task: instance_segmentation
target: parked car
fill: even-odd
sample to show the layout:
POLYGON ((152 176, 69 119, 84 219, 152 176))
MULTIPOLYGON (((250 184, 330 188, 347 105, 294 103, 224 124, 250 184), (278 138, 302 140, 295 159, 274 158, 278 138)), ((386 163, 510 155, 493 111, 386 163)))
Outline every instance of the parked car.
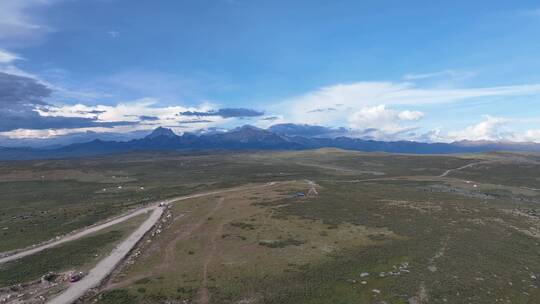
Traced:
POLYGON ((75 282, 79 282, 77 281, 81 280, 84 275, 83 272, 74 272, 76 273, 72 273, 69 277, 69 282, 73 283, 75 282))

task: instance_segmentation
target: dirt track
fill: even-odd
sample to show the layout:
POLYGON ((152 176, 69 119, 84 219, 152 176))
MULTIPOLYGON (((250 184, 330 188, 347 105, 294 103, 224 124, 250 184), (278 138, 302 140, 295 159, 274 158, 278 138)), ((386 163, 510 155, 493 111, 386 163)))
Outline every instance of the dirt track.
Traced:
MULTIPOLYGON (((206 250, 207 254, 204 261, 202 273, 202 286, 199 292, 199 304, 208 304, 211 296, 208 287, 208 269, 217 249, 216 238, 222 235, 223 228, 224 222, 220 222, 216 230, 212 234, 210 242, 207 246, 206 250)), ((223 203, 224 199, 221 197, 212 211, 211 214, 215 213, 216 211, 220 209, 223 203)))
MULTIPOLYGON (((67 235, 58 240, 39 245, 35 245, 32 247, 25 249, 14 254, 8 255, 0 258, 0 264, 19 259, 59 245, 64 243, 76 240, 88 235, 102 230, 125 221, 138 215, 146 213, 153 210, 161 203, 169 204, 171 202, 211 195, 226 192, 235 191, 242 188, 241 187, 203 193, 169 199, 135 211, 130 211, 125 214, 104 223, 86 228, 78 232, 67 235)), ((273 183, 269 183, 261 186, 273 185, 273 183)))
MULTIPOLYGON (((149 218, 134 232, 111 252, 111 254, 102 260, 80 281, 69 286, 68 289, 47 303, 51 304, 69 304, 74 302, 83 296, 89 290, 93 288, 98 287, 101 283, 118 265, 135 246, 138 242, 159 220, 163 213, 163 209, 158 204, 148 208, 154 211, 149 218)), ((247 187, 240 187, 203 193, 171 199, 163 203, 168 204, 178 201, 212 195, 222 193, 236 191, 244 189, 252 189, 270 186, 276 184, 272 182, 266 184, 247 187)))
POLYGON ((66 290, 57 297, 47 303, 54 304, 68 304, 72 303, 84 295, 89 289, 97 287, 124 258, 144 235, 159 221, 163 213, 163 208, 159 207, 154 207, 153 213, 151 215, 141 226, 111 252, 107 257, 102 260, 80 281, 69 286, 67 290, 66 290))
POLYGON ((457 171, 471 167, 475 165, 481 164, 487 162, 475 162, 459 167, 460 168, 449 169, 442 173, 439 177, 445 177, 452 172, 457 171))
POLYGON ((88 235, 99 231, 117 224, 125 221, 138 215, 146 213, 154 209, 156 206, 151 206, 134 211, 116 218, 110 221, 97 225, 89 227, 81 231, 64 237, 58 240, 48 243, 41 245, 36 246, 27 250, 24 250, 12 255, 10 255, 0 258, 0 264, 19 259, 39 252, 49 248, 55 247, 64 243, 76 240, 88 235))

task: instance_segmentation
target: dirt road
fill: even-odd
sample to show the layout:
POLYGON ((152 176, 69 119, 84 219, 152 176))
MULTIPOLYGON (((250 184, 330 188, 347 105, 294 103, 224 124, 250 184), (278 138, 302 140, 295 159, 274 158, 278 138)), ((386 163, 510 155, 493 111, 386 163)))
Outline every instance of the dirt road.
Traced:
MULTIPOLYGON (((104 223, 88 227, 81 231, 63 237, 57 240, 25 249, 17 253, 5 256, 0 258, 0 264, 19 259, 39 252, 49 248, 55 247, 64 243, 76 240, 88 235, 102 230, 125 221, 138 215, 146 213, 152 210, 161 203, 169 204, 171 202, 211 195, 226 192, 235 191, 243 187, 238 187, 229 189, 203 193, 173 198, 156 203, 151 206, 139 209, 135 211, 130 211, 125 214, 104 223)), ((271 182, 261 186, 270 186, 275 183, 271 182)))
POLYGON ((154 209, 155 205, 150 207, 142 208, 130 213, 123 215, 105 223, 89 227, 81 231, 64 237, 58 240, 40 245, 34 247, 17 253, 0 258, 0 264, 15 260, 37 253, 46 249, 54 247, 62 244, 68 242, 76 240, 88 235, 99 231, 117 224, 125 221, 138 215, 146 213, 154 209))
POLYGON ((327 170, 342 172, 346 173, 357 174, 361 175, 368 174, 378 176, 385 175, 386 173, 378 171, 368 170, 359 170, 350 168, 346 168, 337 166, 320 164, 313 163, 297 162, 296 164, 303 166, 307 166, 312 167, 319 168, 327 170))
POLYGON ((100 261, 82 280, 69 286, 67 290, 66 290, 57 297, 48 302, 51 304, 68 304, 72 303, 84 295, 89 289, 97 287, 124 258, 144 235, 159 221, 163 213, 163 208, 159 207, 153 207, 153 211, 150 217, 134 232, 111 252, 109 256, 100 261))
MULTIPOLYGON (((47 303, 51 304, 70 304, 80 298, 89 290, 99 286, 104 279, 111 273, 135 246, 138 242, 159 220, 163 213, 163 208, 158 204, 148 208, 153 212, 147 220, 134 232, 111 252, 111 254, 102 260, 80 281, 69 286, 68 289, 47 303)), ((254 189, 276 185, 275 181, 261 185, 246 186, 214 191, 175 198, 162 202, 168 204, 179 201, 212 195, 246 189, 254 189)))
POLYGON ((472 166, 484 163, 487 163, 485 162, 475 162, 459 167, 460 168, 449 169, 442 173, 439 177, 445 177, 452 172, 457 171, 461 171, 459 170, 465 169, 472 166))

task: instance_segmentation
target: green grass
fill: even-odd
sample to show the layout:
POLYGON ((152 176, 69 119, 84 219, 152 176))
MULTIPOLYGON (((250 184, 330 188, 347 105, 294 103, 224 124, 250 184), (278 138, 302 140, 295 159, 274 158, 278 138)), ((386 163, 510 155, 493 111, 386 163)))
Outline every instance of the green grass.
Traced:
POLYGON ((540 164, 536 163, 517 163, 486 163, 473 166, 451 174, 453 176, 474 181, 480 181, 495 184, 500 184, 521 187, 540 188, 540 164))
POLYGON ((67 269, 79 267, 92 260, 96 259, 96 255, 101 252, 101 248, 118 241, 123 234, 119 231, 111 231, 103 234, 88 237, 61 245, 55 248, 48 249, 33 255, 0 265, 0 286, 7 286, 39 279, 44 274, 50 271, 56 272, 67 269))
POLYGON ((102 294, 99 299, 99 303, 108 304, 131 304, 137 298, 134 296, 129 294, 126 290, 120 289, 116 290, 108 291, 102 294))
POLYGON ((287 238, 289 239, 281 240, 276 240, 266 241, 268 240, 259 241, 259 245, 261 245, 270 248, 283 248, 289 246, 298 246, 304 244, 305 242, 298 240, 293 239, 291 238, 287 238))
POLYGON ((229 224, 233 227, 236 227, 247 230, 253 230, 255 229, 255 225, 249 223, 239 222, 232 222, 229 224))
POLYGON ((143 220, 147 218, 147 215, 139 215, 125 222, 117 224, 104 230, 71 242, 65 243, 56 247, 50 248, 29 256, 13 261, 2 264, 0 264, 0 287, 5 286, 29 282, 38 279, 43 275, 49 272, 59 272, 72 269, 79 270, 85 270, 88 266, 97 261, 110 252, 115 244, 132 232, 143 220))
POLYGON ((62 234, 87 226, 135 207, 162 199, 251 183, 300 178, 315 174, 317 170, 293 164, 285 167, 275 165, 271 163, 255 163, 247 158, 229 154, 194 156, 164 153, 147 155, 132 154, 116 156, 71 160, 0 162, 0 252, 21 248, 48 240, 62 234), (32 172, 28 177, 9 177, 18 172, 32 172), (100 175, 107 178, 95 178, 100 175))
POLYGON ((416 187, 423 187, 425 183, 388 183, 370 183, 350 185, 323 183, 320 197, 305 204, 294 204, 291 199, 274 202, 275 205, 289 204, 276 210, 278 217, 297 216, 308 219, 320 219, 331 226, 350 223, 376 227, 386 227, 404 238, 400 240, 384 241, 375 247, 361 247, 337 253, 332 260, 285 272, 281 275, 232 279, 229 287, 216 290, 218 298, 213 303, 234 303, 246 295, 257 295, 258 303, 351 303, 381 301, 389 303, 405 303, 418 292, 421 283, 425 285, 432 303, 493 303, 494 299, 511 299, 516 303, 533 303, 527 301, 540 297, 536 281, 529 276, 540 272, 540 260, 536 258, 540 253, 538 241, 497 222, 490 222, 494 217, 515 225, 524 225, 497 209, 478 200, 447 194, 417 191, 416 187), (434 203, 442 207, 441 211, 423 213, 418 210, 385 205, 383 199, 434 203), (393 266, 405 261, 410 264, 410 273, 389 277, 379 277, 378 273, 392 270, 393 266), (444 255, 436 259, 436 271, 429 270, 430 262, 440 249, 445 239, 449 243, 444 255), (368 285, 362 285, 358 283, 362 272, 369 272, 368 285), (472 224, 472 219, 483 219, 487 225, 472 224), (372 289, 379 289, 382 294, 374 294, 372 289))
MULTIPOLYGON (((314 151, 201 155, 160 154, 111 156, 79 160, 0 163, 4 173, 28 170, 47 176, 55 170, 78 170, 78 174, 60 179, 0 181, 0 230, 0 251, 29 245, 98 221, 132 207, 162 198, 250 183, 264 183, 269 181, 312 180, 320 185, 318 197, 300 200, 293 195, 297 189, 282 189, 280 199, 268 199, 262 194, 246 193, 251 207, 264 208, 264 216, 226 219, 225 231, 216 242, 236 245, 222 250, 240 250, 250 262, 258 255, 286 253, 301 249, 302 253, 321 252, 305 235, 318 236, 329 247, 341 248, 324 254, 324 258, 303 260, 292 254, 285 266, 262 258, 248 265, 238 264, 238 270, 210 274, 209 283, 212 303, 237 303, 243 300, 255 303, 407 303, 425 287, 430 303, 492 303, 496 302, 532 303, 540 297, 538 282, 530 278, 532 274, 540 278, 539 239, 523 233, 536 224, 507 212, 515 208, 538 209, 540 194, 531 190, 523 192, 521 187, 540 188, 538 156, 509 154, 486 154, 461 156, 426 156, 359 153, 333 150, 314 151), (340 246, 339 233, 348 233, 344 227, 366 227, 378 232, 367 235, 367 243, 357 242, 355 246, 340 246), (437 177, 446 170, 486 159, 497 161, 452 172, 445 180, 437 177), (281 221, 279 232, 268 237, 267 217, 281 221), (380 276, 381 272, 387 273, 403 263, 408 263, 408 273, 380 276), (408 175, 409 180, 382 180, 359 182, 353 180, 408 175), (113 175, 124 180, 122 190, 117 190, 113 175), (482 186, 473 189, 464 180, 471 180, 482 186), (91 178, 97 173, 106 177, 105 182, 91 178), (369 272, 371 276, 360 278, 361 272, 369 272), (290 223, 301 223, 302 229, 290 223), (102 188, 114 189, 103 193, 102 188), (255 248, 252 252, 243 248, 255 248)), ((103 293, 99 303, 149 303, 195 299, 199 288, 198 269, 186 277, 169 273, 162 277, 157 274, 136 282, 132 288, 103 293)), ((64 264, 49 252, 44 256, 36 255, 29 265, 44 263, 35 274, 23 262, 8 271, 1 271, 0 280, 8 281, 19 275, 31 277, 51 266, 64 264)), ((182 256, 197 266, 206 251, 196 243, 201 236, 181 248, 182 256)), ((210 231, 223 219, 216 213, 206 224, 210 231)), ((109 237, 90 244, 115 242, 111 233, 109 237)), ((70 252, 90 250, 82 245, 70 252)), ((230 213, 233 218, 242 212, 238 210, 230 213)))
MULTIPOLYGON (((260 259, 253 267, 256 271, 231 275, 220 273, 214 276, 215 283, 211 285, 212 303, 237 303, 244 300, 267 304, 308 303, 409 303, 409 299, 419 294, 421 287, 426 289, 430 303, 491 303, 510 300, 514 303, 532 303, 540 297, 538 282, 530 277, 540 273, 540 250, 538 240, 515 229, 530 229, 531 224, 521 218, 509 215, 505 210, 530 204, 505 191, 487 190, 494 196, 488 200, 453 192, 425 191, 436 185, 445 184, 441 181, 394 180, 352 183, 318 182, 321 187, 317 198, 301 201, 291 196, 273 201, 253 198, 255 204, 273 210, 273 217, 287 221, 297 218, 323 222, 331 231, 340 230, 343 225, 359 225, 376 228, 385 228, 397 234, 398 239, 379 234, 368 235, 375 245, 349 248, 331 253, 328 259, 302 264, 290 264, 276 273, 274 265, 260 259), (381 277, 380 273, 392 272, 401 263, 407 263, 409 272, 381 277), (364 272, 371 273, 367 278, 359 275, 364 272), (359 283, 366 279, 366 286, 359 283), (374 293, 375 288, 380 294, 374 293)), ((153 282, 137 300, 143 304, 153 294, 170 299, 194 299, 194 295, 157 292, 153 282)), ((263 246, 273 250, 302 245, 300 241, 287 237, 274 241, 258 242, 263 246)), ((180 288, 192 290, 198 288, 196 283, 186 281, 180 288)), ((251 232, 240 224, 230 225, 241 229, 246 233, 256 233, 262 226, 251 232)), ((294 235, 296 231, 286 231, 294 235)))

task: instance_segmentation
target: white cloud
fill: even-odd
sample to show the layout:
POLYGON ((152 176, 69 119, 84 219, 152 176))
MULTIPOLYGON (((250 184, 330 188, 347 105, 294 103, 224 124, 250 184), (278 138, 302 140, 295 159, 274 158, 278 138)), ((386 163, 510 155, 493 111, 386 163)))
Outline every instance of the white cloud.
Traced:
POLYGON ((486 97, 516 96, 531 95, 540 95, 540 84, 487 87, 483 88, 453 89, 421 88, 409 83, 375 82, 358 82, 350 84, 340 84, 321 88, 317 90, 285 101, 285 103, 297 110, 304 112, 321 108, 329 107, 335 104, 341 104, 347 106, 364 106, 386 104, 407 104, 412 105, 442 103, 452 102, 475 98, 486 97))
MULTIPOLYGON (((113 95, 102 95, 90 91, 74 92, 50 84, 7 63, 0 66, 0 71, 33 78, 45 84, 55 92, 79 101, 79 104, 57 104, 38 110, 41 116, 83 117, 96 119, 100 122, 140 122, 134 125, 113 127, 115 132, 127 132, 135 130, 150 129, 159 125, 174 128, 178 133, 212 127, 233 127, 239 124, 254 123, 262 128, 278 123, 295 123, 321 125, 329 127, 346 126, 351 127, 351 136, 355 136, 386 140, 409 139, 427 141, 478 140, 521 140, 536 141, 540 132, 535 130, 519 133, 512 133, 505 128, 510 120, 488 116, 482 121, 463 130, 448 132, 441 127, 437 130, 428 131, 421 129, 418 120, 424 117, 424 113, 413 109, 417 105, 456 102, 482 97, 503 97, 507 96, 540 95, 540 84, 460 89, 443 89, 416 85, 405 82, 361 82, 324 87, 314 91, 288 99, 266 109, 266 116, 247 121, 216 116, 199 118, 177 115, 182 112, 206 112, 219 107, 210 103, 202 103, 194 107, 178 105, 166 105, 161 98, 143 98, 114 105, 85 105, 84 99, 98 100, 113 95)), ((81 129, 36 131, 18 130, 12 132, 7 136, 53 136, 70 133, 81 132, 81 129)), ((151 83, 151 91, 161 92, 168 87, 176 87, 183 82, 173 78, 169 83, 162 81, 151 83)), ((133 85, 133 74, 129 74, 128 79, 114 78, 114 84, 121 86, 133 85)), ((111 128, 96 127, 84 129, 97 132, 112 131, 111 128)), ((140 93, 139 96, 158 96, 140 93)), ((47 100, 48 104, 54 104, 52 100, 47 100)), ((161 80, 168 78, 156 77, 161 80)), ((58 102, 57 96, 52 97, 58 102)))
POLYGON ((445 71, 440 71, 436 72, 419 74, 407 74, 403 76, 403 79, 408 81, 411 80, 421 80, 435 78, 449 78, 455 80, 461 80, 470 78, 476 75, 476 73, 471 71, 443 70, 445 71))
POLYGON ((406 106, 458 102, 480 98, 490 97, 531 96, 540 95, 540 84, 536 84, 459 89, 445 89, 417 86, 411 83, 375 82, 358 82, 349 84, 341 84, 325 87, 302 95, 287 99, 269 108, 268 115, 281 114, 284 121, 295 123, 314 124, 328 126, 342 126, 344 122, 349 122, 349 125, 358 127, 365 126, 392 126, 388 129, 396 129, 396 120, 413 121, 423 117, 422 113, 414 111, 404 111, 400 113, 388 114, 389 108, 376 108, 386 104, 390 108, 395 105, 406 106), (377 110, 388 119, 360 120, 360 116, 365 119, 374 115, 377 110), (318 111, 318 109, 327 109, 329 108, 336 109, 331 111, 318 111), (393 115, 393 123, 389 123, 388 117, 393 115), (368 112, 366 108, 372 108, 368 112))
POLYGON ((528 130, 521 134, 515 137, 514 138, 515 141, 526 142, 531 142, 540 143, 540 129, 535 129, 537 130, 528 130))
POLYGON ((480 98, 498 98, 520 96, 540 96, 540 84, 532 84, 471 88, 443 88, 427 86, 421 86, 407 82, 357 82, 348 84, 341 84, 325 87, 294 97, 285 100, 268 109, 267 114, 280 117, 279 122, 285 122, 321 125, 331 127, 348 125, 349 127, 358 131, 369 129, 377 129, 378 133, 369 134, 374 138, 387 139, 390 133, 392 139, 410 139, 426 141, 448 141, 465 139, 476 140, 502 140, 509 137, 515 140, 519 137, 515 134, 510 137, 503 120, 492 117, 461 131, 455 131, 450 134, 447 128, 453 126, 438 126, 437 130, 420 132, 421 125, 415 122, 425 116, 422 112, 410 110, 400 111, 395 110, 396 106, 403 107, 447 103, 463 102, 480 98), (318 109, 329 109, 333 111, 321 111, 318 109))
POLYGON ((99 123, 131 122, 135 124, 120 124, 112 126, 100 127, 53 129, 40 130, 20 129, 0 133, 0 136, 11 138, 45 138, 88 131, 99 132, 113 132, 124 133, 139 130, 146 130, 161 126, 170 127, 178 133, 223 125, 235 125, 238 121, 233 117, 211 116, 200 118, 189 115, 181 115, 182 112, 200 112, 204 113, 217 110, 218 106, 208 102, 201 102, 198 106, 190 107, 179 105, 164 106, 159 99, 150 97, 109 105, 100 104, 92 105, 84 104, 84 100, 98 100, 105 97, 112 97, 112 95, 91 91, 74 91, 48 82, 35 75, 28 73, 11 64, 0 64, 0 72, 32 79, 53 91, 53 95, 47 98, 47 105, 37 105, 34 110, 42 117, 90 118, 99 123), (74 99, 80 102, 76 104, 66 103, 62 104, 58 97, 62 99, 74 99))
POLYGON ((0 64, 5 64, 12 63, 13 61, 21 59, 17 54, 12 53, 5 50, 0 49, 0 64))
POLYGON ((422 142, 426 142, 430 143, 437 142, 448 142, 453 141, 448 139, 442 132, 441 128, 436 128, 420 134, 415 134, 415 136, 410 139, 415 141, 422 142))
POLYGON ((7 132, 0 132, 0 136, 4 136, 10 138, 14 138, 23 139, 21 138, 30 139, 49 138, 59 136, 75 133, 85 132, 90 131, 99 132, 99 131, 103 132, 110 131, 112 128, 73 128, 69 129, 44 129, 40 130, 28 129, 18 129, 7 132))
POLYGON ((500 117, 496 117, 485 115, 483 120, 475 124, 469 126, 462 130, 449 132, 445 135, 439 134, 438 141, 458 141, 462 140, 479 141, 519 142, 531 142, 540 143, 540 129, 526 129, 522 131, 515 130, 516 126, 521 123, 528 123, 532 122, 536 123, 539 121, 535 119, 512 119, 500 117))
POLYGON ((421 119, 424 115, 425 114, 419 111, 413 111, 405 110, 407 111, 403 111, 398 114, 399 119, 404 120, 411 121, 415 121, 421 119))
POLYGON ((98 105, 90 106, 82 104, 49 106, 37 110, 41 116, 83 117, 90 118, 95 117, 100 121, 108 122, 125 121, 137 121, 136 117, 143 115, 150 116, 156 116, 163 120, 174 118, 176 114, 183 111, 187 111, 186 107, 179 106, 163 107, 153 107, 159 100, 152 98, 143 98, 138 100, 122 103, 115 105, 98 105))
POLYGON ((349 126, 354 129, 369 129, 373 128, 388 132, 399 132, 410 128, 402 125, 401 123, 405 121, 412 121, 420 119, 423 115, 423 113, 416 111, 404 111, 400 112, 392 109, 387 109, 385 105, 378 105, 380 106, 365 107, 353 113, 348 117, 349 126))
POLYGON ((479 140, 494 141, 508 140, 516 135, 504 129, 504 127, 511 121, 502 117, 485 116, 484 120, 474 125, 469 126, 464 129, 465 130, 449 132, 448 135, 449 138, 457 141, 462 140, 470 140, 477 141, 479 140))
POLYGON ((148 130, 160 126, 170 127, 178 133, 223 125, 235 120, 234 118, 224 118, 217 116, 205 117, 199 121, 191 116, 183 116, 178 114, 182 112, 194 111, 199 112, 206 112, 216 108, 208 103, 204 103, 196 107, 172 106, 157 106, 159 100, 152 98, 143 98, 137 100, 121 103, 114 105, 95 105, 91 106, 82 104, 66 105, 45 106, 35 109, 42 116, 94 118, 99 122, 120 122, 127 121, 140 123, 133 125, 125 125, 110 127, 98 127, 65 129, 31 130, 22 129, 0 133, 0 135, 6 136, 12 138, 46 138, 56 136, 89 131, 100 132, 114 132, 123 133, 138 130, 148 130), (151 117, 151 120, 147 120, 141 119, 141 116, 151 117))
POLYGON ((38 21, 36 16, 31 13, 32 8, 45 6, 53 4, 62 0, 2 0, 0 3, 0 41, 6 44, 23 44, 34 40, 40 37, 44 34, 53 30, 48 26, 38 21))
POLYGON ((26 77, 34 79, 39 81, 43 84, 43 81, 37 77, 37 76, 24 71, 11 64, 7 63, 9 64, 0 64, 0 72, 1 72, 13 75, 26 77))

